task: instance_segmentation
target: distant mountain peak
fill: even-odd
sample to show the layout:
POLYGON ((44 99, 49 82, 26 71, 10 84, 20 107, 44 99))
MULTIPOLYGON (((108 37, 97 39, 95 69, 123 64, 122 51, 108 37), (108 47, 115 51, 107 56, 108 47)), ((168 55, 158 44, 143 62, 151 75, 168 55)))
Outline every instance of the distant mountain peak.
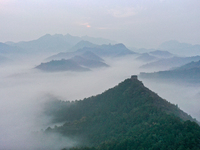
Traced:
POLYGON ((156 50, 154 51, 149 52, 151 55, 165 58, 173 57, 175 55, 165 50, 156 50))
POLYGON ((82 40, 76 44, 72 49, 75 49, 75 47, 77 51, 79 48, 88 47, 93 47, 97 46, 97 45, 85 40, 82 40))
POLYGON ((81 41, 77 43, 77 45, 80 44, 80 45, 83 44, 87 44, 85 43, 89 44, 87 43, 92 44, 94 44, 90 42, 85 40, 81 40, 81 41))
POLYGON ((166 50, 175 54, 192 56, 195 55, 200 54, 199 49, 200 49, 200 45, 196 44, 198 45, 193 45, 188 43, 180 42, 175 40, 171 40, 169 41, 163 42, 158 48, 158 49, 165 50, 166 50))
POLYGON ((68 71, 79 71, 77 72, 84 71, 90 71, 90 69, 80 66, 79 64, 71 59, 66 60, 64 59, 61 60, 53 60, 49 62, 45 63, 41 63, 41 64, 35 67, 35 68, 43 71, 52 72, 68 71))
POLYGON ((50 34, 46 34, 42 36, 38 39, 49 38, 53 36, 50 34))
POLYGON ((149 62, 157 60, 158 58, 154 56, 150 55, 148 54, 150 53, 143 53, 143 54, 136 58, 136 60, 144 62, 149 62))
POLYGON ((193 61, 182 66, 175 69, 176 70, 182 70, 193 69, 197 69, 198 68, 199 70, 200 66, 200 60, 198 61, 193 61))
POLYGON ((154 50, 156 51, 152 51, 149 53, 154 54, 172 54, 170 52, 162 50, 154 50))
POLYGON ((122 48, 126 48, 126 46, 122 43, 117 43, 119 44, 112 45, 114 46, 122 48))

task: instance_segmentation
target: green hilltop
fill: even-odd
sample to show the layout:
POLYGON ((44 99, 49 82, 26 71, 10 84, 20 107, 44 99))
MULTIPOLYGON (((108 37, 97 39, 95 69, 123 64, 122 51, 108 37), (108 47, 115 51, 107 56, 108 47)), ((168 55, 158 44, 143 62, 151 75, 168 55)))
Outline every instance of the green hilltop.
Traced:
POLYGON ((47 128, 45 132, 55 132, 79 141, 79 146, 69 149, 74 150, 128 150, 137 149, 144 150, 142 149, 163 150, 176 149, 180 150, 193 149, 200 149, 200 128, 197 121, 174 105, 163 99, 153 92, 144 86, 142 82, 137 79, 137 76, 132 76, 131 78, 126 80, 114 87, 96 96, 89 97, 79 101, 68 102, 60 101, 54 101, 47 104, 45 113, 53 117, 53 123, 65 122, 62 126, 51 128, 47 128))

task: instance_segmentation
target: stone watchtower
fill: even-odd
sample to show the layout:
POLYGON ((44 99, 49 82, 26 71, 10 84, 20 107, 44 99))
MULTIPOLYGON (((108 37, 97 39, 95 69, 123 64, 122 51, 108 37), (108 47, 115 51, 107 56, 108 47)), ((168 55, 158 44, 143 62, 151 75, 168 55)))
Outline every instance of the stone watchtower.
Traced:
POLYGON ((131 78, 132 81, 137 80, 138 80, 138 79, 137 75, 132 75, 131 78))

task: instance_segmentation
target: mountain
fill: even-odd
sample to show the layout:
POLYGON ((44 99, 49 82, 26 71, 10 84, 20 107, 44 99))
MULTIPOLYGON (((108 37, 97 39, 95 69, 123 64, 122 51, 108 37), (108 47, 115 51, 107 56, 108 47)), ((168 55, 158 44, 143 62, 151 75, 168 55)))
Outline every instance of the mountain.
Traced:
POLYGON ((53 60, 54 60, 69 59, 77 55, 81 55, 83 53, 80 53, 76 51, 74 52, 61 52, 57 54, 51 56, 45 59, 46 60, 48 61, 53 60))
POLYGON ((107 39, 102 38, 98 38, 87 36, 82 36, 81 39, 85 41, 89 41, 90 42, 98 45, 107 44, 115 44, 118 42, 107 39))
POLYGON ((89 51, 87 51, 82 54, 80 55, 86 59, 94 60, 99 61, 104 61, 102 58, 89 51))
POLYGON ((85 53, 91 53, 93 56, 96 55, 95 57, 118 57, 127 55, 132 54, 136 54, 135 52, 131 51, 124 46, 126 45, 121 44, 117 44, 113 45, 109 44, 110 45, 101 45, 94 47, 85 47, 81 48, 74 52, 62 52, 52 56, 49 57, 45 60, 52 60, 67 59, 71 58, 77 55, 81 55, 85 53))
POLYGON ((180 67, 176 68, 176 70, 185 70, 195 68, 200 68, 200 60, 196 62, 193 61, 180 67))
POLYGON ((45 131, 45 133, 52 132, 58 133, 78 141, 80 148, 70 148, 73 149, 105 150, 130 149, 200 149, 199 140, 200 142, 200 128, 198 124, 194 122, 195 120, 177 107, 177 106, 170 103, 163 99, 153 92, 144 86, 142 82, 137 79, 137 76, 132 76, 131 78, 126 80, 114 87, 96 96, 94 96, 77 101, 53 101, 46 103, 46 107, 44 113, 52 117, 54 123, 63 122, 65 123, 60 126, 56 126, 53 128, 48 127, 45 131), (90 148, 81 148, 81 146, 93 146, 90 148))
POLYGON ((144 62, 149 62, 154 61, 158 59, 157 57, 149 55, 148 53, 145 53, 141 54, 138 58, 137 56, 136 60, 144 62))
POLYGON ((157 51, 153 51, 149 52, 149 54, 155 56, 155 57, 164 58, 169 58, 174 56, 175 55, 167 51, 155 50, 157 51))
POLYGON ((81 66, 83 66, 89 68, 95 68, 104 67, 108 67, 108 65, 103 62, 97 60, 91 59, 87 59, 83 57, 79 56, 75 56, 69 60, 72 60, 81 66))
POLYGON ((174 70, 162 71, 151 73, 140 73, 140 77, 143 78, 149 79, 160 80, 169 82, 170 81, 174 83, 180 82, 185 83, 199 84, 200 82, 200 61, 196 62, 192 62, 177 68, 173 69, 174 70))
POLYGON ((16 46, 12 45, 10 45, 3 43, 0 42, 0 62, 1 64, 8 63, 13 63, 16 59, 17 61, 20 60, 25 60, 22 58, 26 58, 26 54, 27 54, 25 50, 16 46))
POLYGON ((101 45, 97 47, 91 48, 85 47, 81 49, 80 49, 76 52, 83 52, 90 51, 99 56, 104 57, 116 57, 132 54, 136 54, 136 53, 132 51, 127 48, 126 47, 124 44, 120 43, 119 44, 111 45, 112 44, 106 45, 101 45))
POLYGON ((79 49, 86 47, 94 47, 98 46, 98 45, 91 43, 92 42, 82 40, 82 41, 79 42, 71 48, 70 47, 70 51, 77 51, 79 49))
POLYGON ((80 56, 87 59, 100 61, 104 61, 103 59, 92 52, 90 51, 80 52, 76 51, 74 52, 65 52, 59 53, 55 55, 49 57, 45 60, 56 60, 67 59, 71 59, 71 58, 76 56, 80 56))
POLYGON ((158 49, 163 50, 165 50, 179 55, 179 54, 183 55, 192 56, 196 55, 200 55, 200 45, 194 45, 186 43, 181 43, 175 40, 170 40, 172 41, 167 41, 161 44, 158 48, 158 49))
POLYGON ((157 69, 162 71, 164 70, 168 70, 175 67, 179 67, 193 61, 198 61, 200 60, 200 56, 194 56, 190 57, 174 57, 166 59, 160 59, 160 60, 148 63, 142 66, 141 67, 141 68, 146 69, 157 69))
POLYGON ((155 50, 154 51, 150 51, 150 52, 143 53, 138 57, 135 59, 143 62, 150 62, 155 61, 157 60, 167 58, 165 59, 170 58, 171 58, 175 55, 167 51, 155 50))
MULTIPOLYGON (((50 62, 42 63, 38 66, 35 68, 45 71, 87 71, 93 68, 108 67, 110 67, 105 63, 103 62, 104 60, 98 56, 91 52, 85 51, 87 52, 80 53, 72 52, 64 53, 69 55, 63 58, 68 58, 70 59, 52 60, 50 62)), ((61 55, 64 56, 66 55, 61 55)), ((62 54, 61 52, 60 54, 62 54)))
POLYGON ((13 52, 15 52, 15 50, 13 49, 14 48, 6 44, 0 42, 0 52, 1 54, 5 54, 13 52))
POLYGON ((7 44, 3 43, 0 42, 0 54, 3 55, 7 56, 12 55, 14 55, 23 51, 24 50, 15 46, 11 46, 7 44))
POLYGON ((143 48, 132 48, 132 50, 136 51, 134 52, 143 53, 148 53, 152 51, 156 51, 158 49, 149 48, 151 49, 143 48))
POLYGON ((69 40, 66 40, 65 36, 58 34, 53 35, 47 34, 38 39, 30 41, 25 41, 13 44, 16 46, 25 49, 27 52, 32 53, 36 53, 51 52, 55 52, 66 51, 70 48, 72 47, 72 42, 71 44, 69 40))
MULTIPOLYGON (((89 38, 74 36, 73 36, 69 34, 66 35, 58 34, 53 35, 47 34, 35 40, 29 41, 24 41, 16 43, 10 42, 8 42, 6 43, 26 50, 27 52, 32 53, 42 53, 49 52, 53 53, 57 52, 68 51, 76 49, 78 47, 72 47, 74 46, 78 43, 82 41, 87 39, 88 42, 96 41, 95 44, 99 42, 97 41, 100 40, 100 42, 98 43, 105 44, 112 43, 112 41, 106 39, 100 38, 87 37, 89 38)), ((80 44, 79 45, 80 47, 80 44)))
POLYGON ((81 66, 79 64, 72 60, 67 60, 61 59, 63 60, 53 60, 49 62, 45 63, 41 63, 41 64, 35 67, 35 68, 43 71, 52 72, 68 71, 78 71, 80 72, 85 71, 89 71, 89 69, 81 66))

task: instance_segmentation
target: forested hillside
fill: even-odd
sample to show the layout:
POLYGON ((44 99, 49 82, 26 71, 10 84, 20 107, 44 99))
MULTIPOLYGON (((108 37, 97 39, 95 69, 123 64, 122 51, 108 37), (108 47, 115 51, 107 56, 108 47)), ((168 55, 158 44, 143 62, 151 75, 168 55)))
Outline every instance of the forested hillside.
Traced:
POLYGON ((198 124, 192 121, 196 121, 194 119, 185 113, 176 106, 164 100, 144 86, 137 78, 135 75, 131 79, 127 79, 115 87, 106 91, 99 95, 90 97, 83 100, 72 102, 55 101, 47 105, 46 114, 53 116, 55 122, 66 122, 61 126, 53 128, 49 128, 44 132, 58 132, 65 136, 71 137, 75 140, 79 140, 80 145, 78 146, 81 150, 80 146, 95 146, 91 149, 152 149, 190 149, 194 148, 195 149, 200 148, 200 128, 198 124))

